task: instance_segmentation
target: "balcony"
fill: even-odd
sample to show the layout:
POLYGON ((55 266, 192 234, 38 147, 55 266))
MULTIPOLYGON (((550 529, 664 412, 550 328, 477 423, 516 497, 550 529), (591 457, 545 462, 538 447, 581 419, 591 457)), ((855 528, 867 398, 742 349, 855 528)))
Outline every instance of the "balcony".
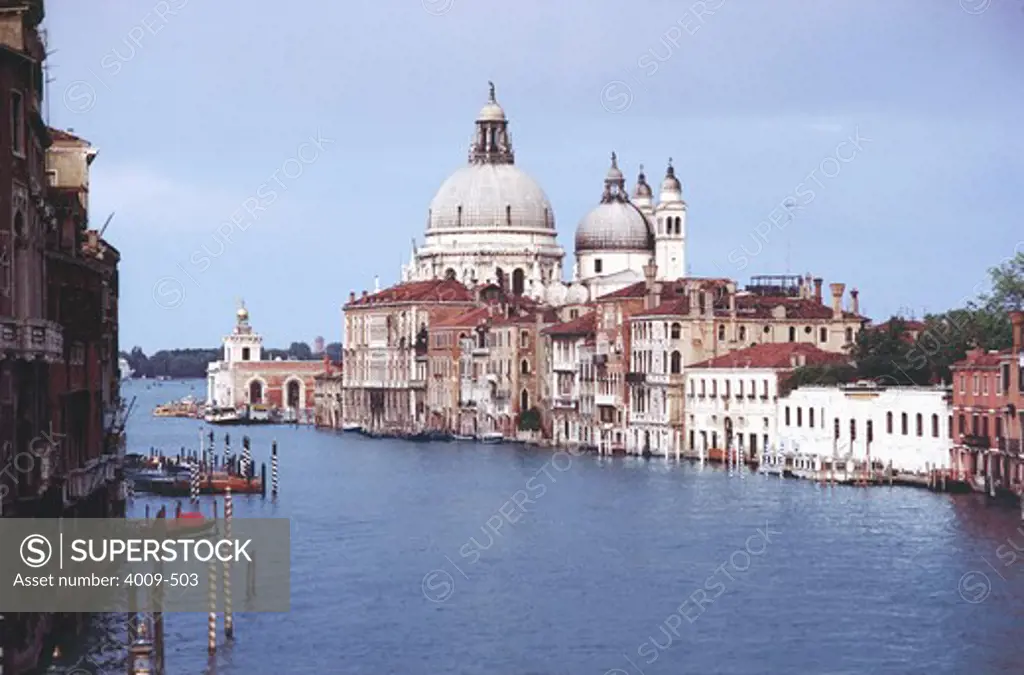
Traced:
POLYGON ((485 357, 489 356, 490 352, 490 347, 481 347, 477 346, 472 349, 472 356, 477 357, 485 357))
POLYGON ((63 333, 62 327, 55 322, 39 319, 17 320, 7 318, 0 320, 0 357, 6 356, 28 360, 43 360, 49 362, 62 360, 64 354, 63 333))
POLYGON ((985 449, 991 448, 992 446, 989 436, 976 435, 974 434, 967 434, 962 436, 962 443, 967 446, 976 448, 985 449))
POLYGON ((603 366, 607 364, 608 360, 608 354, 594 354, 593 357, 593 364, 596 366, 603 366))
POLYGON ((578 406, 578 402, 569 396, 559 396, 554 398, 552 402, 553 408, 557 410, 576 410, 578 406))
POLYGON ((1021 446, 1022 444, 1020 439, 997 438, 997 444, 1000 451, 1007 454, 1019 455, 1021 452, 1021 446))
POLYGON ((646 375, 646 379, 647 383, 655 385, 669 385, 669 377, 667 374, 653 373, 646 375))
POLYGON ((554 371, 563 372, 571 372, 575 373, 577 370, 577 364, 573 361, 558 359, 554 359, 552 367, 554 371))
POLYGON ((630 384, 643 384, 646 380, 646 374, 642 372, 627 372, 625 377, 625 381, 630 384))
POLYGON ((600 406, 609 406, 613 407, 619 405, 619 399, 616 394, 602 393, 597 393, 594 397, 595 405, 600 406))

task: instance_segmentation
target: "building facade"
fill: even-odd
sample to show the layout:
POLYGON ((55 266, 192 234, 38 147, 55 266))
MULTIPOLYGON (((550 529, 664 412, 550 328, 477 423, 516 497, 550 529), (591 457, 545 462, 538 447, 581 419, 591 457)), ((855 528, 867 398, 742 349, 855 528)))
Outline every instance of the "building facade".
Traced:
POLYGON ((777 419, 780 448, 783 452, 822 458, 848 459, 890 467, 900 472, 921 474, 933 470, 950 468, 950 447, 953 442, 951 424, 951 391, 944 387, 890 387, 864 382, 836 387, 800 387, 778 401, 777 419))
POLYGON ((344 425, 343 402, 343 363, 334 363, 325 358, 321 372, 314 376, 314 409, 315 413, 314 422, 317 427, 336 429, 342 429, 344 425))
POLYGON ((321 361, 263 360, 263 337, 252 329, 248 310, 243 305, 236 311, 236 322, 232 332, 223 338, 223 359, 208 364, 206 405, 215 408, 239 409, 248 406, 263 406, 271 410, 281 411, 295 421, 313 418, 315 383, 315 377, 323 371, 324 366, 321 361))

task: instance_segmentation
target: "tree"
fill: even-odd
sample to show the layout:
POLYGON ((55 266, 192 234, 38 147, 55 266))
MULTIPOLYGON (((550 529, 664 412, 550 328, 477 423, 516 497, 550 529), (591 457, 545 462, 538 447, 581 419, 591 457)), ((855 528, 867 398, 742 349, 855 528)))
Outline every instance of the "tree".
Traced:
POLYGON ((538 431, 541 427, 541 413, 535 406, 525 411, 520 414, 518 428, 523 431, 538 431))
POLYGON ((992 286, 991 293, 982 295, 979 300, 991 310, 998 310, 1004 313, 1011 311, 1024 309, 1024 252, 1018 252, 1013 258, 1005 261, 1000 265, 989 269, 992 286))

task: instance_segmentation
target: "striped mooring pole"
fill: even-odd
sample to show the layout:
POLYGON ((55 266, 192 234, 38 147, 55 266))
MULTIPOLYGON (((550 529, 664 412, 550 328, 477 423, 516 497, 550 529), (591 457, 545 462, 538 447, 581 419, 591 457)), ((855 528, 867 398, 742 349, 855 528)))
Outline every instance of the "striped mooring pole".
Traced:
MULTIPOLYGON (((225 560, 223 564, 224 602, 224 631, 226 639, 233 639, 233 619, 231 585, 231 572, 230 563, 225 560)), ((225 519, 225 539, 231 540, 232 532, 232 526, 233 510, 232 495, 230 486, 226 486, 224 495, 225 499, 224 511, 225 519)))
POLYGON ((278 494, 279 480, 278 459, 277 444, 275 439, 272 443, 271 464, 272 497, 276 498, 278 494))
POLYGON ((243 437, 243 453, 242 472, 242 476, 248 478, 250 475, 252 464, 252 457, 251 453, 250 440, 248 436, 243 437))
POLYGON ((216 652, 217 640, 217 614, 216 610, 217 594, 217 571, 216 556, 211 556, 209 564, 209 581, 208 598, 209 604, 208 627, 208 651, 211 655, 216 652))
POLYGON ((230 453, 230 434, 226 433, 225 435, 223 455, 223 463, 225 471, 229 470, 228 465, 230 453))
POLYGON ((193 505, 198 504, 199 500, 200 478, 199 469, 199 465, 197 461, 192 461, 190 465, 190 492, 191 502, 193 505))

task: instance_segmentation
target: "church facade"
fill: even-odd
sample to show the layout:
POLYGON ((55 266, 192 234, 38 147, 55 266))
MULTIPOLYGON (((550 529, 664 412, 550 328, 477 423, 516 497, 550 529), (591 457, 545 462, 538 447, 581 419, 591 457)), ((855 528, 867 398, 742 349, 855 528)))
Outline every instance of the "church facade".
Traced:
POLYGON ((476 118, 467 164, 445 179, 429 207, 423 246, 414 245, 408 265, 401 270, 404 283, 445 279, 456 280, 469 288, 496 285, 515 296, 522 296, 553 306, 584 303, 643 280, 645 265, 657 264, 659 278, 674 279, 685 276, 686 204, 670 160, 657 200, 641 168, 632 198, 614 152, 604 183, 604 190, 599 204, 579 221, 575 236, 575 258, 570 282, 563 281, 565 251, 558 245, 554 211, 545 192, 534 179, 516 165, 508 120, 491 84, 489 98, 476 118))
POLYGON ((324 370, 323 361, 263 360, 263 337, 254 331, 249 322, 249 312, 243 305, 236 311, 236 323, 232 332, 223 338, 223 360, 208 364, 206 406, 218 408, 237 408, 249 405, 265 406, 270 409, 292 412, 299 419, 309 416, 314 405, 315 376, 324 370))

